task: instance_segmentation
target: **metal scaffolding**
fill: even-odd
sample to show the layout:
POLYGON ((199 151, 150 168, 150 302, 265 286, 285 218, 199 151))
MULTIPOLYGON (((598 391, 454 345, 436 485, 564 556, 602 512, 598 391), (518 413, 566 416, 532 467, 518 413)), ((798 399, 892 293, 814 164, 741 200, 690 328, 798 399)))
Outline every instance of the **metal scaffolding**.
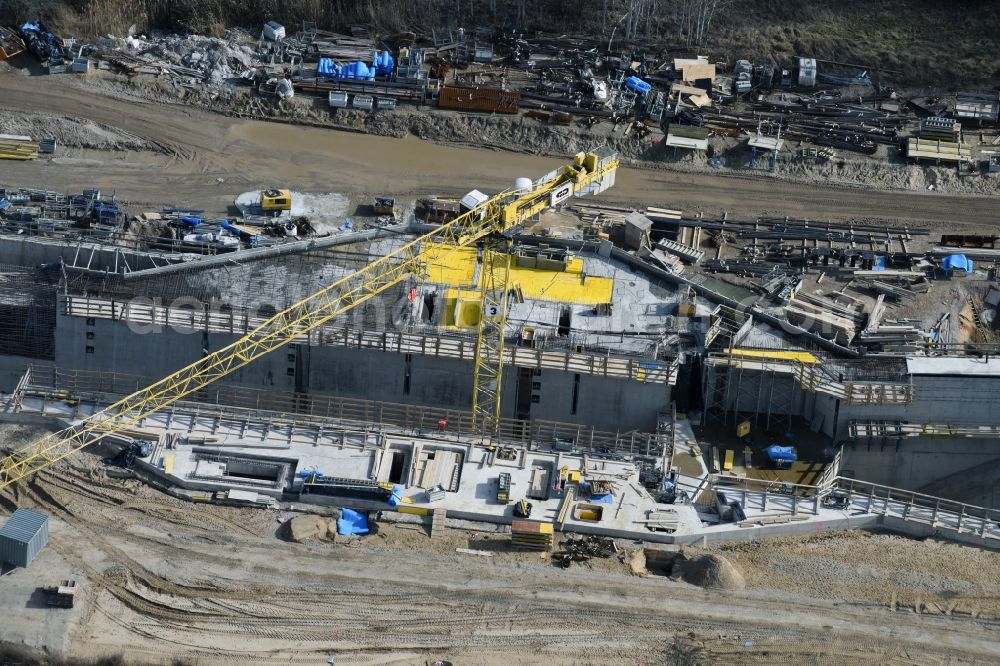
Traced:
POLYGON ((718 418, 725 424, 732 413, 734 423, 741 419, 741 413, 750 415, 756 425, 763 424, 766 429, 790 426, 799 393, 824 393, 848 404, 861 405, 892 404, 910 404, 915 393, 904 366, 887 361, 877 365, 867 361, 849 362, 824 359, 812 353, 804 354, 787 350, 731 350, 727 353, 711 354, 705 359, 704 388, 705 414, 718 418))
POLYGON ((55 276, 43 270, 4 265, 0 269, 0 346, 4 354, 46 360, 54 360, 57 280, 55 276))
POLYGON ((735 424, 743 420, 752 420, 755 426, 763 426, 766 430, 779 429, 783 431, 790 429, 796 396, 802 389, 793 379, 771 367, 751 369, 742 364, 728 364, 706 363, 705 390, 705 414, 719 419, 722 424, 735 424))

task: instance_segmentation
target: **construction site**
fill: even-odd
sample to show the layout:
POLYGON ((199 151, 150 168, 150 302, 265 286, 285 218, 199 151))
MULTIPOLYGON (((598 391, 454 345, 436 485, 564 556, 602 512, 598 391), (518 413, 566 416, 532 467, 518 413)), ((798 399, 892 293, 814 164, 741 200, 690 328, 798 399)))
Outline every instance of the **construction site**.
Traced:
MULTIPOLYGON (((518 154, 219 115, 196 107, 123 101, 51 76, 1 70, 0 121, 51 127, 51 143, 0 135, 0 446, 0 606, 11 619, 0 631, 5 662, 34 663, 57 657, 91 664, 114 656, 128 663, 691 664, 814 663, 986 664, 1000 662, 1000 428, 999 237, 988 147, 975 177, 993 192, 875 191, 758 178, 639 169, 608 139, 571 154, 518 154)), ((754 153, 780 150, 761 124, 754 153)), ((325 93, 365 94, 362 84, 340 81, 325 93)), ((987 147, 996 118, 979 134, 987 147)))

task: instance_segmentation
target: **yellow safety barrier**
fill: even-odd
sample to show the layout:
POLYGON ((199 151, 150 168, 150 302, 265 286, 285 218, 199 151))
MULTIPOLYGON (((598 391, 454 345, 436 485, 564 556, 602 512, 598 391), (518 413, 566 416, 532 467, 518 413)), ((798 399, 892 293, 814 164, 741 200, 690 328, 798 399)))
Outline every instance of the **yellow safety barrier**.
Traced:
POLYGON ((805 364, 821 364, 820 359, 808 352, 798 351, 764 350, 742 349, 733 349, 729 354, 733 356, 739 356, 753 358, 759 358, 780 361, 793 361, 805 364))
POLYGON ((397 505, 396 510, 400 513, 423 516, 431 515, 432 511, 431 509, 424 507, 420 507, 397 505))

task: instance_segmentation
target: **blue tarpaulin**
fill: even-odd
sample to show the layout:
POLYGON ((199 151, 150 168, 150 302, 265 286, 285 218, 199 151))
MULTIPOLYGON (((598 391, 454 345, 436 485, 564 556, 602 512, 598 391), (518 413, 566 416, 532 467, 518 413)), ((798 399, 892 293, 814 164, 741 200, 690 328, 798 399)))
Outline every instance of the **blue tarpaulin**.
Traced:
POLYGON ((343 66, 340 70, 340 78, 358 80, 374 80, 375 74, 375 69, 371 68, 364 62, 358 61, 343 66))
POLYGON ((388 51, 380 51, 376 50, 374 55, 373 66, 377 74, 381 76, 388 76, 392 74, 394 63, 394 61, 391 55, 388 51))
POLYGON ((369 67, 366 63, 359 61, 342 65, 335 64, 332 59, 326 58, 321 58, 317 67, 317 76, 324 78, 336 78, 356 80, 365 80, 370 81, 374 80, 376 72, 376 67, 369 67))
POLYGON ((391 494, 388 500, 388 504, 393 507, 396 507, 402 500, 403 486, 394 486, 391 494))
POLYGON ((339 67, 335 65, 332 59, 328 58, 320 58, 317 68, 317 76, 328 78, 335 78, 339 76, 339 67))
POLYGON ((300 470, 297 474, 298 477, 305 479, 309 478, 313 476, 319 477, 323 477, 324 473, 320 471, 316 470, 300 470))
POLYGON ((600 494, 592 494, 590 499, 592 503, 607 504, 613 504, 613 495, 610 493, 602 493, 600 494))
POLYGON ((639 94, 644 94, 651 89, 651 84, 635 76, 630 76, 626 81, 626 86, 639 94))
POLYGON ((943 257, 941 261, 941 266, 946 272, 950 272, 955 269, 963 270, 969 273, 973 272, 973 262, 963 254, 954 254, 943 257))
POLYGON ((344 536, 355 535, 363 535, 369 532, 368 520, 365 514, 350 509, 344 508, 341 513, 341 517, 337 521, 337 533, 344 536))
POLYGON ((789 446, 783 446, 776 444, 772 444, 764 449, 772 462, 787 462, 791 463, 796 461, 797 457, 793 447, 789 446))

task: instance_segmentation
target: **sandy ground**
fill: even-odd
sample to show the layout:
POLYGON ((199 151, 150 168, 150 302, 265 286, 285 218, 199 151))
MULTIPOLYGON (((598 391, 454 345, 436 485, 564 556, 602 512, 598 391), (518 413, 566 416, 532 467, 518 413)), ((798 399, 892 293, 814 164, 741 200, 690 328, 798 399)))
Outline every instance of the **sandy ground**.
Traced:
MULTIPOLYGON (((816 663, 886 664, 997 663, 1000 657, 1000 617, 997 606, 997 558, 971 549, 857 534, 829 535, 817 540, 783 540, 717 549, 735 562, 749 583, 746 591, 708 591, 656 576, 632 575, 626 563, 640 544, 620 542, 621 556, 560 570, 533 554, 511 553, 499 534, 453 530, 432 541, 418 525, 380 525, 379 533, 351 541, 291 543, 282 540, 280 526, 290 513, 193 504, 174 499, 134 480, 109 480, 95 456, 78 455, 70 462, 0 495, 5 514, 16 502, 49 513, 52 523, 50 542, 38 564, 9 576, 0 593, 6 638, 89 659, 119 654, 136 663, 323 663, 334 653, 338 664, 422 664, 442 658, 457 664, 816 663), (50 610, 30 601, 33 588, 69 576, 84 585, 81 601, 73 611, 50 610), (903 591, 923 598, 920 614, 904 608, 903 591), (492 557, 455 553, 457 546, 491 551, 492 557), (918 561, 923 552, 931 553, 925 566, 918 561)), ((16 447, 33 433, 3 425, 0 440, 16 447)))
MULTIPOLYGON (((507 186, 518 176, 537 177, 566 162, 566 157, 545 157, 434 144, 411 136, 399 139, 268 122, 235 119, 185 106, 121 100, 81 90, 60 77, 28 77, 8 70, 0 72, 0 114, 35 112, 86 119, 148 142, 151 150, 133 151, 69 147, 52 160, 4 164, 0 176, 3 185, 68 190, 94 186, 117 191, 122 198, 141 205, 182 204, 222 213, 240 191, 278 184, 302 191, 379 192, 396 195, 461 194, 475 187, 491 192, 507 186)), ((767 178, 624 168, 619 171, 616 186, 605 195, 605 200, 638 206, 656 205, 715 215, 725 211, 737 216, 778 215, 823 220, 880 220, 895 224, 924 225, 939 228, 989 224, 995 215, 995 198, 923 192, 870 191, 799 184, 767 178)))

